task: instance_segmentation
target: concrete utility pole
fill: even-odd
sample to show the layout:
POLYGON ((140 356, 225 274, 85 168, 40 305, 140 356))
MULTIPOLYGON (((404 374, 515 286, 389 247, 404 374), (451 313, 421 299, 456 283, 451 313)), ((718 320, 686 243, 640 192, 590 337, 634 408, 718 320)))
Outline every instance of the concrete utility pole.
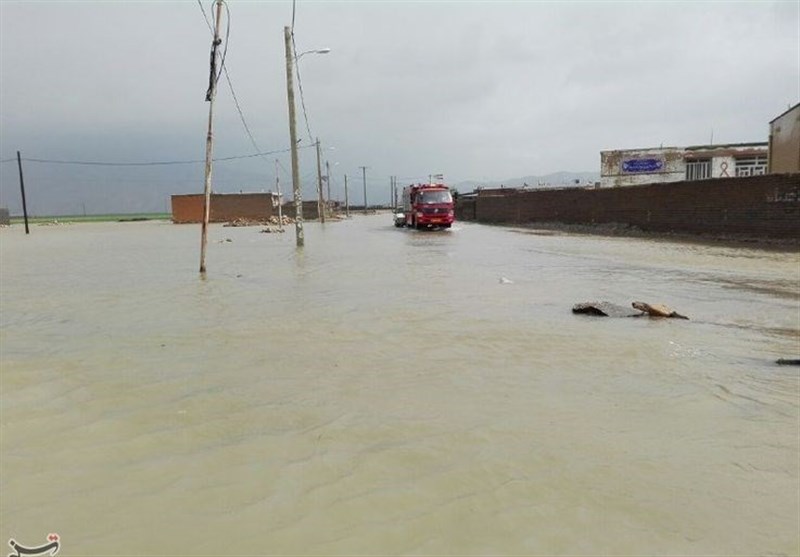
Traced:
POLYGON ((25 227, 26 234, 29 234, 29 228, 25 194, 23 174, 20 151, 17 151, 17 156, 19 172, 20 179, 21 195, 23 212, 25 227))
POLYGON ((346 216, 348 219, 350 215, 349 212, 349 207, 348 186, 348 178, 346 174, 344 176, 344 182, 345 204, 346 216))
POLYGON ((364 203, 364 215, 368 214, 367 207, 367 193, 366 180, 366 176, 365 172, 367 167, 363 166, 359 166, 362 170, 363 183, 364 203))
POLYGON ((297 147, 295 105, 293 83, 291 31, 290 26, 284 26, 284 33, 286 62, 287 96, 288 100, 292 174, 293 200, 295 207, 295 219, 296 245, 298 248, 304 246, 303 214, 302 209, 302 197, 300 188, 299 167, 297 147))
POLYGON ((325 167, 326 165, 326 177, 327 195, 327 199, 330 204, 331 198, 331 187, 330 172, 330 168, 329 161, 326 160, 325 167))
POLYGON ((281 231, 283 231, 282 215, 282 197, 280 188, 279 175, 279 160, 275 159, 276 185, 276 189, 278 197, 278 207, 279 229, 281 231))
POLYGON ((317 138, 316 145, 317 164, 318 184, 318 210, 321 224, 325 222, 325 202, 323 194, 321 166, 320 143, 319 138, 317 138))
POLYGON ((221 41, 219 37, 222 4, 222 0, 216 0, 216 14, 214 36, 212 44, 210 70, 209 87, 206 98, 209 103, 209 110, 207 136, 205 170, 204 201, 204 209, 201 233, 201 245, 200 274, 206 273, 205 259, 207 243, 207 232, 210 215, 210 202, 212 167, 213 139, 213 115, 214 101, 216 94, 216 84, 219 73, 222 69, 216 70, 217 51, 221 41))

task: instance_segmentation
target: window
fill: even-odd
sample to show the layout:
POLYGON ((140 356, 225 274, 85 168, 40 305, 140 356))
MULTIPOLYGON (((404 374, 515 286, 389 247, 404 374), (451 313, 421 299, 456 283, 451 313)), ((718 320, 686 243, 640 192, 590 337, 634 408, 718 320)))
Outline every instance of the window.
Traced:
POLYGON ((752 176, 763 175, 766 173, 767 165, 767 155, 755 155, 753 156, 743 157, 735 159, 735 176, 752 176))
POLYGON ((422 191, 419 196, 417 202, 424 204, 451 203, 452 199, 450 192, 446 190, 435 190, 433 191, 422 191))
POLYGON ((698 159, 696 160, 686 160, 686 180, 699 180, 706 179, 711 177, 711 159, 698 159))

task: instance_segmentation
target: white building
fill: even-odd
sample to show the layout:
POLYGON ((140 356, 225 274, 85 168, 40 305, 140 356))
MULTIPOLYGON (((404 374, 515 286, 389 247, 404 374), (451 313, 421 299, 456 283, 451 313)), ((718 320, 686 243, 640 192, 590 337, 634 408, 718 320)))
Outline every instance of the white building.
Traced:
POLYGON ((766 174, 768 161, 768 142, 718 145, 707 145, 684 147, 665 147, 642 149, 601 151, 601 187, 629 186, 661 182, 671 182, 766 174))

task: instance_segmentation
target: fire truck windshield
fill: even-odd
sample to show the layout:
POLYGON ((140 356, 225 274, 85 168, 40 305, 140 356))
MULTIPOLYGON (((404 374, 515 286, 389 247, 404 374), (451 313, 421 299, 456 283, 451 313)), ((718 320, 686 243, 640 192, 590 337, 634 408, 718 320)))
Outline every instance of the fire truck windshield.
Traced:
POLYGON ((439 190, 435 191, 423 191, 418 195, 417 202, 424 204, 452 203, 452 198, 450 192, 446 190, 439 190))

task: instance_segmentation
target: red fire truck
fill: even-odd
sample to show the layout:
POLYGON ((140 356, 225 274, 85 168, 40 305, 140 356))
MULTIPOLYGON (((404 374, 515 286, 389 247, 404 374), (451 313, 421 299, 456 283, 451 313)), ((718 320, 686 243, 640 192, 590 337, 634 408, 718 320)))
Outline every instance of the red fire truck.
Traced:
POLYGON ((449 188, 443 184, 418 184, 405 187, 403 191, 403 209, 406 226, 418 229, 437 227, 450 228, 454 220, 454 202, 449 188))

